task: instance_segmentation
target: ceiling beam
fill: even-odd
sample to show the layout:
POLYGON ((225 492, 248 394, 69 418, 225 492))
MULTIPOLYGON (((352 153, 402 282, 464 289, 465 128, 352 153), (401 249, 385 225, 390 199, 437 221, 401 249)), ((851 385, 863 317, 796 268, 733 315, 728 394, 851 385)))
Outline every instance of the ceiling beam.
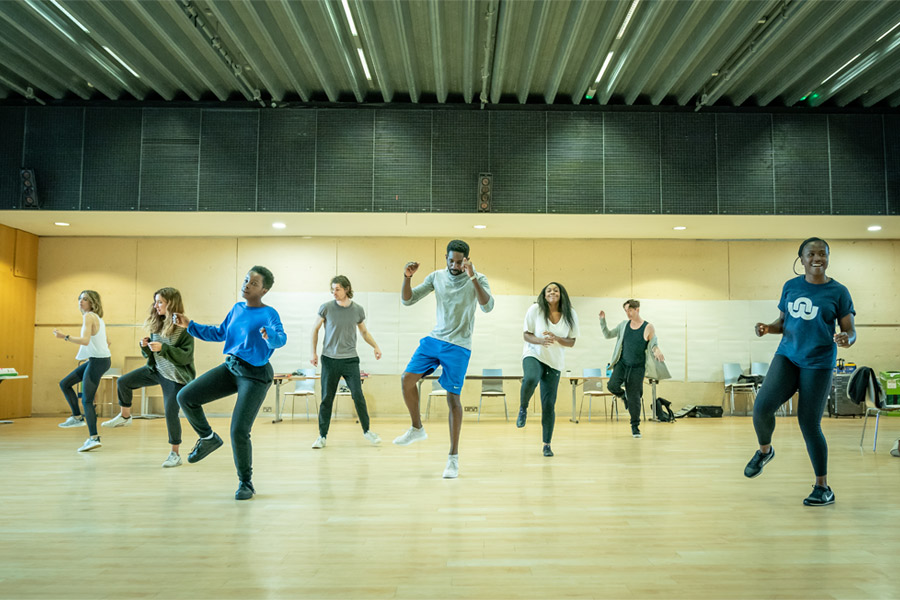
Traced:
POLYGON ((373 71, 374 79, 385 103, 393 101, 394 91, 393 84, 390 76, 384 49, 383 38, 376 18, 373 13, 374 9, 373 3, 367 0, 353 0, 351 5, 355 10, 356 23, 361 33, 360 39, 367 57, 371 60, 371 67, 373 71))
POLYGON ((553 104, 564 74, 567 70, 569 61, 578 39, 578 32, 584 23, 587 12, 588 0, 572 0, 560 36, 555 59, 550 72, 550 77, 544 90, 543 98, 546 104, 553 104))

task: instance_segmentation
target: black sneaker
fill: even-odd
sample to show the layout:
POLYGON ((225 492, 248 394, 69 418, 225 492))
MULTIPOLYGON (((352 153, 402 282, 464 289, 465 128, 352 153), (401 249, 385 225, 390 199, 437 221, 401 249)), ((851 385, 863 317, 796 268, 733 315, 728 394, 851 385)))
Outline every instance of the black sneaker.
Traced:
POLYGON ((212 438, 206 439, 198 439, 194 447, 188 456, 188 463, 195 463, 201 460, 214 451, 223 445, 223 441, 218 435, 214 433, 212 438))
POLYGON ((754 478, 761 474, 764 466, 774 458, 774 448, 770 448, 769 452, 763 455, 758 449, 745 468, 744 475, 749 478, 754 478))
POLYGON ((804 505, 809 506, 823 506, 833 504, 835 501, 835 495, 829 486, 824 486, 814 485, 811 493, 803 502, 804 505))
POLYGON ((252 498, 255 493, 255 490, 251 482, 245 482, 241 481, 238 489, 235 494, 235 500, 247 500, 252 498))
POLYGON ((543 448, 543 456, 547 457, 551 457, 555 455, 554 454, 551 449, 550 445, 544 445, 543 448))
POLYGON ((520 408, 517 418, 516 424, 517 428, 523 428, 526 423, 527 414, 527 410, 523 408, 520 408))
POLYGON ((641 431, 640 433, 639 427, 633 425, 632 430, 632 434, 633 438, 641 438, 642 436, 641 431))

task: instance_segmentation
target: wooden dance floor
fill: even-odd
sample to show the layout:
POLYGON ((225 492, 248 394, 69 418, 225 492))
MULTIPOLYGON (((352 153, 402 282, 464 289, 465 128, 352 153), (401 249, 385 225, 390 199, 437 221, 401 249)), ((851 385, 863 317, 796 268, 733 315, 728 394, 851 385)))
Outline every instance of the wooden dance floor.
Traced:
MULTIPOLYGON (((159 467, 168 454, 164 420, 137 421, 129 428, 102 431, 103 448, 88 454, 75 453, 88 434, 86 428, 59 430, 60 418, 23 419, 0 427, 2 533, 0 537, 0 598, 120 599, 125 598, 367 598, 541 598, 900 598, 900 459, 889 456, 890 443, 900 435, 900 419, 882 418, 879 452, 858 448, 861 420, 824 420, 830 448, 830 480, 838 503, 821 509, 802 506, 814 478, 795 419, 779 418, 774 443, 778 455, 755 481, 743 478, 742 469, 756 447, 750 419, 686 420, 671 424, 645 423, 643 439, 632 439, 626 420, 572 424, 561 416, 555 428, 553 459, 541 456, 539 416, 531 415, 524 431, 501 420, 466 421, 462 433, 459 480, 442 480, 448 437, 446 420, 426 422, 429 439, 405 448, 390 444, 409 425, 396 419, 372 421, 385 443, 372 448, 351 419, 335 419, 325 450, 309 449, 318 432, 313 421, 257 422, 253 432, 256 497, 244 503, 233 500, 236 483, 226 419, 211 420, 226 445, 200 463, 169 469, 159 467)), ((185 421, 184 459, 195 440, 185 421)))

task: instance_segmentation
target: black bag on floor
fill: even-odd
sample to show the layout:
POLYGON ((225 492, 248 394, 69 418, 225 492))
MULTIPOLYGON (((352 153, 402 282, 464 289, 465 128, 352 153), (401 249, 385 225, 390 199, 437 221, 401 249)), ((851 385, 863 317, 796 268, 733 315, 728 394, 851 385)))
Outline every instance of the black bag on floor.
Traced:
POLYGON ((722 407, 713 405, 697 406, 689 405, 684 407, 675 413, 675 418, 691 417, 704 418, 721 418, 723 415, 722 407))
POLYGON ((656 399, 656 419, 661 422, 675 422, 675 415, 671 409, 671 402, 661 397, 656 399))

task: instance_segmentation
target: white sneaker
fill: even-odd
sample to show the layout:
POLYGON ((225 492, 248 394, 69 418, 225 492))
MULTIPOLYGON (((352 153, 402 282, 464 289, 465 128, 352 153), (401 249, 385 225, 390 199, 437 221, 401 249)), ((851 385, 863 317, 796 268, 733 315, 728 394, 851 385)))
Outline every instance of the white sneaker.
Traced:
POLYGON ((458 455, 448 455, 448 459, 446 467, 443 473, 443 478, 457 478, 459 470, 458 461, 458 455))
POLYGON ((364 438, 374 445, 380 445, 382 441, 380 437, 375 433, 370 430, 364 433, 364 438))
POLYGON ((87 426, 83 418, 73 416, 69 416, 67 420, 57 426, 61 428, 67 428, 87 426))
POLYGON ((89 437, 84 443, 78 450, 78 452, 87 452, 93 450, 102 446, 101 442, 99 438, 96 439, 89 437))
POLYGON ((168 458, 162 463, 162 467, 166 468, 170 468, 175 467, 182 465, 182 460, 180 455, 173 451, 170 451, 168 458))
POLYGON ((409 445, 417 441, 425 440, 428 436, 423 427, 418 429, 414 427, 409 428, 407 432, 400 436, 394 439, 393 443, 397 445, 403 445, 401 446, 409 445))
POLYGON ((893 446, 890 452, 891 455, 895 457, 900 457, 900 439, 898 439, 898 440, 894 442, 893 446))
POLYGON ((126 427, 132 425, 132 417, 124 418, 121 413, 120 413, 110 420, 102 422, 101 425, 103 427, 113 428, 118 427, 126 427))
POLYGON ((322 436, 319 436, 315 442, 310 446, 314 449, 320 449, 325 447, 326 445, 326 438, 322 436))

